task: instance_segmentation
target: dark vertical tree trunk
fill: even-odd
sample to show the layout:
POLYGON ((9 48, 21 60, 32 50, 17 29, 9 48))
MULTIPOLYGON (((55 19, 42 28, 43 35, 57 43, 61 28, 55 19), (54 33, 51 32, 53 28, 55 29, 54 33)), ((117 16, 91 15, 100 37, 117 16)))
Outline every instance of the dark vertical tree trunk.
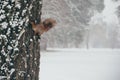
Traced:
POLYGON ((36 35, 34 35, 34 33, 29 22, 30 21, 34 21, 36 24, 40 22, 41 18, 41 12, 42 4, 42 0, 4 0, 0 1, 0 39, 0 80, 39 80, 39 69, 40 61, 39 63, 40 55, 40 43, 39 41, 40 37, 36 35))
POLYGON ((28 33, 30 32, 26 30, 26 31, 23 35, 19 41, 19 48, 20 50, 18 55, 15 60, 15 67, 16 71, 14 76, 16 76, 16 80, 40 80, 38 79, 39 73, 39 65, 40 61, 39 63, 40 55, 40 48, 39 44, 40 45, 38 37, 33 35, 33 31, 32 33, 28 33), (29 37, 26 37, 27 36, 29 37))

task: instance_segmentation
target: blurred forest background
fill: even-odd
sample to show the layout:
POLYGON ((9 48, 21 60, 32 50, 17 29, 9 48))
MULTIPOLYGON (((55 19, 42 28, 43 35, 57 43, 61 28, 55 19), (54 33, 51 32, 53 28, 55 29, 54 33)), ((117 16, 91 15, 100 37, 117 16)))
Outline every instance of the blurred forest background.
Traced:
POLYGON ((43 0, 42 17, 43 20, 47 18, 53 18, 57 20, 57 26, 53 29, 41 36, 42 37, 41 41, 41 45, 47 45, 48 48, 120 48, 120 0, 43 0))

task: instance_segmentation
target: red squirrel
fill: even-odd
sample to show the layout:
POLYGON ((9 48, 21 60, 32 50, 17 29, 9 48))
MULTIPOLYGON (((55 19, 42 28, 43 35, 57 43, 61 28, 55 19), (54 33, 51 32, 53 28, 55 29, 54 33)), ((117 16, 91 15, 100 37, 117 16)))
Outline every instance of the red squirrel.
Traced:
POLYGON ((34 30, 35 34, 41 35, 42 34, 45 32, 46 32, 55 26, 56 22, 57 21, 51 18, 47 18, 49 19, 46 19, 42 22, 38 23, 40 24, 35 24, 34 22, 30 22, 32 25, 32 29, 34 30))

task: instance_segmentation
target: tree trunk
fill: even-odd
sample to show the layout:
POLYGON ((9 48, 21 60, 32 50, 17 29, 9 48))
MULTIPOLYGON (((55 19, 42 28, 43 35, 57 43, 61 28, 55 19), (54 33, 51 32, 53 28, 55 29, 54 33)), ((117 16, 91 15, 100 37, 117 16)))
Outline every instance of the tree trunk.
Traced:
POLYGON ((42 4, 42 0, 5 0, 4 2, 4 0, 0 2, 1 7, 0 8, 1 12, 0 10, 0 80, 39 80, 39 76, 40 54, 40 47, 39 36, 35 35, 31 27, 31 23, 30 25, 29 21, 34 21, 36 24, 40 22, 41 18, 41 12, 42 4))
POLYGON ((38 79, 39 73, 39 66, 40 60, 39 62, 40 56, 40 48, 39 44, 40 46, 39 40, 36 35, 35 37, 33 34, 33 31, 30 35, 29 31, 26 31, 23 35, 19 41, 19 50, 20 48, 19 55, 16 57, 15 62, 15 67, 16 71, 14 76, 16 76, 16 80, 40 80, 38 79), (31 34, 31 38, 30 36, 31 34), (27 36, 29 37, 26 37, 27 36))

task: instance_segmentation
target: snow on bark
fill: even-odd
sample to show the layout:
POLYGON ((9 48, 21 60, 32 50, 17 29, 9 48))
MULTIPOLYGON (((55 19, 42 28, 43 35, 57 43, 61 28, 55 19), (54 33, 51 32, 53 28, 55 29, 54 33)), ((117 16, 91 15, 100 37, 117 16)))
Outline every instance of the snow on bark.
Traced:
MULTIPOLYGON (((29 46, 29 42, 33 43, 33 41, 35 42, 36 41, 31 39, 32 34, 33 34, 31 29, 30 28, 30 24, 28 22, 31 15, 33 17, 35 12, 33 11, 34 13, 31 13, 31 9, 35 6, 36 7, 34 4, 33 6, 33 2, 41 2, 41 0, 34 0, 36 1, 28 0, 6 0, 2 1, 4 0, 0 1, 0 33, 0 80, 4 79, 11 80, 16 80, 18 77, 16 70, 19 74, 25 76, 25 74, 29 73, 29 72, 22 70, 20 72, 16 69, 15 60, 17 63, 17 58, 19 59, 18 55, 21 53, 22 55, 22 52, 20 52, 21 49, 19 48, 24 47, 23 52, 23 55, 27 55, 22 58, 21 62, 19 60, 18 63, 21 63, 23 61, 23 64, 25 61, 25 65, 26 70, 28 67, 27 67, 29 63, 28 61, 30 57, 29 56, 28 51, 29 51, 27 47, 29 46), (27 31, 31 33, 30 34, 26 36, 25 32, 26 33, 28 34, 27 31), (26 37, 26 40, 22 39, 25 37, 26 37), (32 6, 30 10, 30 6, 32 6), (25 35, 24 37, 22 36, 25 35), (21 40, 21 44, 20 42, 21 40), (17 74, 17 78, 16 76, 17 74), (27 42, 24 42, 25 41, 27 42)), ((39 9, 38 7, 40 14, 40 8, 42 7, 41 4, 39 9)), ((39 53, 39 49, 38 51, 35 53, 39 53)), ((21 64, 20 64, 16 66, 23 65, 21 64)), ((24 78, 20 79, 18 80, 23 80, 23 79, 24 78)), ((38 16, 40 18, 38 15, 36 14, 34 15, 38 16)), ((30 77, 33 75, 29 75, 30 77)), ((25 80, 29 80, 27 79, 26 79, 25 80)), ((39 7, 39 4, 38 5, 39 7)), ((32 54, 32 51, 31 52, 32 54)), ((38 71, 39 73, 39 70, 38 71)))

